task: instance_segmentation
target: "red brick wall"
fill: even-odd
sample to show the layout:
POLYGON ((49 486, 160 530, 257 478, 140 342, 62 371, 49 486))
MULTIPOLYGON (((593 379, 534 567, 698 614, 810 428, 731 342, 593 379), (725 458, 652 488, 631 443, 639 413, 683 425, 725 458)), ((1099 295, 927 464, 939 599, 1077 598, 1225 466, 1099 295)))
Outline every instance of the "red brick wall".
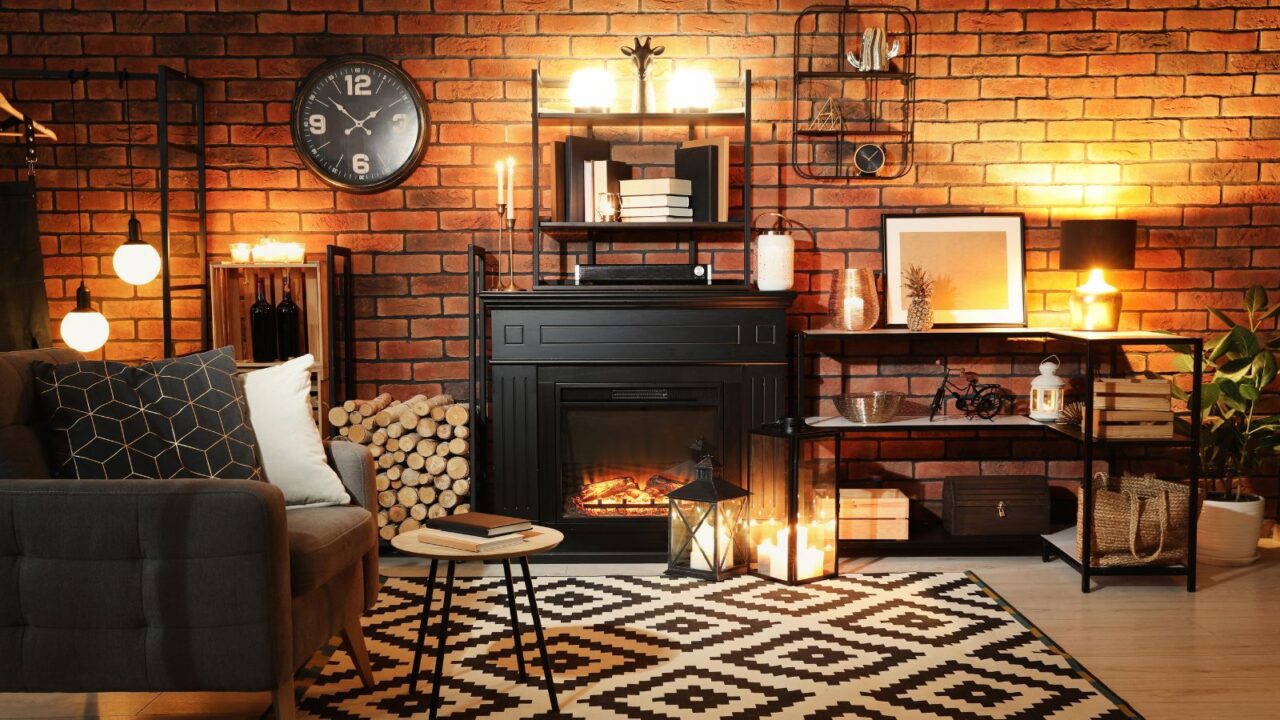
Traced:
MULTIPOLYGON (((265 233, 305 241, 313 251, 331 242, 355 249, 360 280, 360 380, 366 392, 460 379, 464 374, 464 251, 471 242, 494 247, 491 176, 493 159, 513 153, 527 171, 529 69, 562 79, 587 61, 611 60, 620 79, 628 75, 618 47, 637 33, 654 35, 669 59, 698 61, 724 79, 749 68, 755 73, 756 211, 780 208, 814 229, 814 243, 800 255, 795 324, 814 321, 825 299, 814 273, 848 265, 878 266, 878 225, 882 211, 1015 210, 1028 215, 1028 302, 1032 324, 1060 324, 1074 274, 1055 271, 1058 220, 1093 215, 1137 218, 1141 224, 1138 270, 1115 274, 1126 300, 1125 326, 1201 333, 1215 327, 1203 306, 1233 307, 1248 283, 1280 284, 1280 11, 1259 0, 919 0, 917 166, 904 179, 888 182, 830 183, 800 181, 786 164, 793 23, 809 0, 447 0, 411 3, 392 0, 86 0, 54 0, 5 0, 0 15, 0 49, 4 66, 152 71, 161 62, 207 79, 211 250, 265 233), (300 167, 285 124, 296 81, 325 56, 364 51, 393 57, 420 83, 434 118, 429 149, 421 168, 402 187, 370 197, 335 193, 300 167)), ((109 255, 124 227, 118 92, 112 83, 96 83, 83 113, 92 123, 91 190, 85 197, 91 286, 114 325, 108 356, 132 359, 159 354, 156 287, 135 291, 111 277, 109 255)), ((42 149, 41 197, 52 315, 61 318, 77 283, 66 149, 42 149)), ((30 112, 66 130, 65 88, 58 83, 3 83, 30 112)), ((994 377, 1023 374, 1034 362, 1005 360, 988 369, 994 377)), ((892 370, 864 358, 853 383, 892 370)), ((889 464, 897 444, 867 450, 889 464)), ((972 470, 923 464, 916 472, 972 470)), ((190 338, 196 326, 188 321, 179 330, 190 338)), ((527 252, 527 231, 516 238, 527 252)))

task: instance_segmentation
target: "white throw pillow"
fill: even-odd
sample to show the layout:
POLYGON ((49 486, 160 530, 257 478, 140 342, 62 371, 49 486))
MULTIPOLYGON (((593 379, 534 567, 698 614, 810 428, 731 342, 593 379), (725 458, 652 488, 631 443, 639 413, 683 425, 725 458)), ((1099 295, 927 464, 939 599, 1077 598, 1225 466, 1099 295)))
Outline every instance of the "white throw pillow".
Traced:
POLYGON ((277 365, 248 373, 243 381, 249 410, 250 422, 256 437, 262 467, 268 481, 281 489, 289 507, 349 504, 350 498, 337 474, 327 461, 321 437, 315 422, 310 400, 312 355, 308 354, 277 365))

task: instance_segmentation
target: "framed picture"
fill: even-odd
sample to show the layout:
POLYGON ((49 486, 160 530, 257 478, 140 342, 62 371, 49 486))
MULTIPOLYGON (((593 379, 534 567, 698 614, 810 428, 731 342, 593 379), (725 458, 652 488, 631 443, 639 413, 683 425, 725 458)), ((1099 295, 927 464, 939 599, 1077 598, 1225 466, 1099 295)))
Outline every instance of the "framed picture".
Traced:
POLYGON ((888 327, 906 327, 909 299, 903 284, 903 271, 913 264, 921 266, 934 281, 933 304, 935 324, 939 326, 966 327, 983 326, 1026 327, 1024 229, 1023 214, 1004 214, 932 215, 885 215, 882 220, 882 229, 887 323, 888 327))

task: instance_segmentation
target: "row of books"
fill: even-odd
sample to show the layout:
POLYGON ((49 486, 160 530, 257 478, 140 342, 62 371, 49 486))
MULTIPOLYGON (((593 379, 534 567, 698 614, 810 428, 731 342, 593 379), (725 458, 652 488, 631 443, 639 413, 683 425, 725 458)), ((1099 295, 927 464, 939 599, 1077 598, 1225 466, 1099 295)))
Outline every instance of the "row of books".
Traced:
POLYGON ((597 220, 597 201, 602 193, 615 193, 622 198, 621 216, 625 220, 646 222, 660 220, 727 221, 729 217, 729 139, 723 136, 684 141, 675 151, 674 178, 633 178, 634 168, 628 163, 611 159, 611 146, 608 141, 573 135, 553 143, 553 173, 551 215, 552 221, 588 222, 597 220), (661 182, 680 179, 683 183, 661 185, 661 182), (658 180, 657 185, 645 185, 658 180))
POLYGON ((493 552, 519 545, 524 542, 524 532, 530 530, 532 525, 528 520, 479 512, 469 512, 455 515, 449 515, 424 521, 418 538, 424 543, 459 550, 478 553, 493 552))

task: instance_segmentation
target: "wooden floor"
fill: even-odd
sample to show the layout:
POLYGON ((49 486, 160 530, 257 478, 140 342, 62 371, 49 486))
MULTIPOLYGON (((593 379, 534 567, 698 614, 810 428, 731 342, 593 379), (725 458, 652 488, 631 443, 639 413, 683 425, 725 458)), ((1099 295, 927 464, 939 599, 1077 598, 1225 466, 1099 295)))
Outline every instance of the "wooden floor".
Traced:
MULTIPOLYGON (((1091 595, 1078 592, 1078 576, 1060 562, 1041 563, 1039 558, 895 558, 846 560, 842 568, 845 572, 926 570, 975 572, 1110 687, 1151 720, 1261 720, 1280 716, 1280 542, 1264 541, 1261 561, 1250 567, 1228 570, 1201 566, 1200 591, 1191 595, 1179 586, 1181 579, 1105 579, 1091 595)), ((187 720, 257 720, 269 704, 265 693, 108 693, 102 694, 0 695, 0 720, 167 718, 187 720)), ((659 566, 622 566, 540 565, 534 572, 547 575, 657 574, 659 566)), ((415 575, 418 568, 391 561, 386 569, 391 574, 415 575)), ((332 661, 348 663, 343 656, 332 661)))

